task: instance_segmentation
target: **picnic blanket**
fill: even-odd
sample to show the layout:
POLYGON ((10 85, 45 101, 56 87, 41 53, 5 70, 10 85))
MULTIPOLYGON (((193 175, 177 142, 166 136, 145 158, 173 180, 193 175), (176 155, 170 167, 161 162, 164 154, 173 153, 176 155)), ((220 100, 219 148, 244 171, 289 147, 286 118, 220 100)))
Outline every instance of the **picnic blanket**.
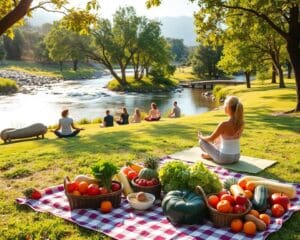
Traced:
MULTIPOLYGON (((115 239, 124 240, 173 240, 177 239, 192 240, 209 240, 220 239, 227 240, 231 239, 238 240, 247 239, 253 239, 253 236, 247 236, 242 233, 234 233, 228 228, 217 228, 213 226, 211 222, 207 221, 202 225, 193 225, 173 226, 164 216, 158 200, 153 207, 145 211, 137 211, 131 208, 124 197, 120 207, 107 214, 103 214, 96 210, 86 209, 82 209, 70 210, 68 201, 64 193, 64 188, 62 184, 44 189, 42 198, 38 200, 20 198, 16 199, 19 204, 25 204, 39 212, 47 212, 77 224, 83 227, 96 231, 101 232, 115 239)), ((255 239, 265 239, 270 233, 278 231, 287 220, 292 216, 293 212, 300 210, 300 184, 294 184, 297 188, 297 197, 291 201, 291 207, 289 211, 284 214, 281 218, 273 218, 266 231, 259 232, 255 235, 255 239)), ((207 167, 213 171, 223 180, 229 177, 241 178, 243 174, 231 172, 223 168, 217 167, 207 167)), ((172 160, 170 159, 164 159, 162 163, 172 160)))
POLYGON ((215 166, 213 167, 221 166, 228 169, 239 172, 245 172, 255 174, 271 166, 276 163, 276 161, 256 158, 252 157, 245 156, 241 156, 239 162, 232 164, 220 165, 212 161, 211 161, 201 158, 201 153, 203 153, 200 147, 194 147, 189 149, 169 155, 170 158, 181 160, 188 162, 195 162, 200 161, 204 163, 205 165, 210 166, 215 166))

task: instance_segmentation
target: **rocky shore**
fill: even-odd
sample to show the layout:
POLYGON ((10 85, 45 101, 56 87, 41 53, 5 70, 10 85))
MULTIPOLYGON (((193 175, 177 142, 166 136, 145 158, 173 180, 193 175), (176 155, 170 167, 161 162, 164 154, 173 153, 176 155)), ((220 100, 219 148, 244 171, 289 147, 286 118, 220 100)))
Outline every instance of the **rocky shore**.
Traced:
POLYGON ((36 75, 31 74, 18 71, 8 70, 0 70, 0 77, 6 78, 10 79, 15 80, 18 86, 18 91, 24 93, 29 93, 31 92, 38 87, 46 86, 50 86, 50 84, 52 84, 57 83, 63 80, 63 79, 52 77, 36 75))

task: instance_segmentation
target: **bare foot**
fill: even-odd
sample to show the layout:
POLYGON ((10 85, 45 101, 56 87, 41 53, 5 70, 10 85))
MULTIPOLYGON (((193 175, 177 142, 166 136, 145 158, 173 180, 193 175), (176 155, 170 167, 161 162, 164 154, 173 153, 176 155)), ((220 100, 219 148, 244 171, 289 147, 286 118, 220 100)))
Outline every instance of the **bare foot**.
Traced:
POLYGON ((212 160, 211 156, 206 153, 202 153, 201 156, 202 158, 208 160, 212 160))

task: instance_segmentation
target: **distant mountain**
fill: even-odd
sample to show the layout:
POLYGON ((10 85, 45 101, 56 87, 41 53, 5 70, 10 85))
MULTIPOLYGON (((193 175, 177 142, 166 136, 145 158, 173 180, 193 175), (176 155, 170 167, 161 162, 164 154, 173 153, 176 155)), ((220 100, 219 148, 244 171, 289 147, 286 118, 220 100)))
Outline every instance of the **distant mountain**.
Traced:
POLYGON ((182 16, 180 17, 165 17, 157 19, 162 23, 162 32, 163 36, 171 38, 183 39, 184 40, 184 44, 188 46, 193 46, 197 45, 196 40, 196 34, 194 28, 193 18, 191 17, 182 16))
MULTIPOLYGON (((169 17, 157 18, 162 24, 161 29, 162 27, 162 32, 163 36, 171 38, 183 39, 185 45, 190 46, 196 46, 196 35, 194 29, 193 17, 182 16, 178 17, 169 17)), ((46 12, 42 10, 38 10, 33 13, 33 18, 28 18, 28 22, 32 25, 36 26, 41 25, 45 23, 50 23, 61 18, 60 14, 46 12)))

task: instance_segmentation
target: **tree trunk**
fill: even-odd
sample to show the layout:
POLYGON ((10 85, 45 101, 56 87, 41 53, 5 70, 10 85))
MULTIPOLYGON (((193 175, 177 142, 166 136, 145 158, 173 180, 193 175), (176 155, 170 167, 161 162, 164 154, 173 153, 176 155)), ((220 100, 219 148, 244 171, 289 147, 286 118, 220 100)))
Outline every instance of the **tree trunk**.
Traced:
POLYGON ((121 75, 122 85, 126 84, 126 68, 121 68, 121 75))
POLYGON ((295 76, 296 87, 296 91, 297 95, 295 111, 300 111, 300 38, 299 36, 299 40, 293 39, 289 40, 287 44, 287 48, 293 68, 295 76))
POLYGON ((78 60, 73 60, 73 70, 76 71, 77 71, 78 67, 78 60))
POLYGON ((246 82, 247 88, 251 88, 250 76, 250 72, 244 72, 246 78, 246 82))
POLYGON ((287 78, 290 79, 291 79, 292 71, 292 66, 289 60, 287 60, 286 63, 287 67, 287 71, 288 75, 287 78))
POLYGON ((0 20, 0 36, 8 29, 21 19, 26 15, 30 7, 33 0, 21 0, 17 6, 10 12, 0 20))
POLYGON ((59 61, 60 70, 62 73, 63 69, 63 61, 59 61))
POLYGON ((282 67, 280 63, 278 66, 279 83, 279 88, 285 88, 284 77, 282 67))
POLYGON ((271 83, 276 83, 276 69, 273 63, 272 66, 272 79, 271 83))

